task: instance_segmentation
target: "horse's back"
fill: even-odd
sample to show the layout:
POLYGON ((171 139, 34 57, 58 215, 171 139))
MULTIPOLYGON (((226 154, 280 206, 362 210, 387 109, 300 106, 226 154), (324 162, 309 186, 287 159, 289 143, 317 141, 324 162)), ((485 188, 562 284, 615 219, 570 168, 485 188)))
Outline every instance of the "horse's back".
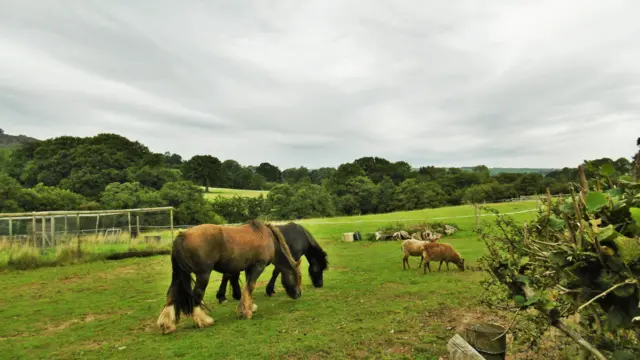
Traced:
POLYGON ((245 266, 255 262, 262 261, 270 262, 274 258, 275 250, 269 227, 263 226, 256 226, 252 224, 247 224, 239 226, 230 226, 210 224, 202 224, 186 230, 183 234, 184 247, 199 257, 201 261, 213 266, 216 271, 244 270, 245 266))

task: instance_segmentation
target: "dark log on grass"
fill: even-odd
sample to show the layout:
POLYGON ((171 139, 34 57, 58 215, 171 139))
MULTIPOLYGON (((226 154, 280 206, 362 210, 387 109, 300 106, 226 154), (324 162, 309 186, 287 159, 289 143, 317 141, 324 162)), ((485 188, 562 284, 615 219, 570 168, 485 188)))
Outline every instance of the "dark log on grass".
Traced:
POLYGON ((159 255, 170 255, 172 250, 141 250, 139 251, 130 251, 122 253, 111 254, 106 257, 107 260, 117 260, 129 258, 143 257, 147 257, 159 255))

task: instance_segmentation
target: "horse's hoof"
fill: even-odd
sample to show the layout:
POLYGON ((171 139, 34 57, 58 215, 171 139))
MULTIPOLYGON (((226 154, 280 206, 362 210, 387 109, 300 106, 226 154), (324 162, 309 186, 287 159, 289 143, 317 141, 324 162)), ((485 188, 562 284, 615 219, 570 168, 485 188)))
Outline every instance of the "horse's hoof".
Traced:
POLYGON ((226 299, 218 299, 219 303, 220 304, 224 304, 228 302, 228 300, 226 299))
POLYGON ((192 318, 198 328, 204 328, 212 325, 215 323, 214 319, 206 314, 203 309, 199 306, 195 307, 192 314, 192 318))
POLYGON ((160 327, 162 334, 168 334, 172 333, 176 331, 176 326, 174 325, 169 325, 162 324, 160 327))
POLYGON ((168 334, 176 331, 174 306, 170 305, 165 307, 161 313, 157 321, 157 326, 159 327, 163 334, 168 334))
POLYGON ((240 311, 238 315, 240 319, 244 319, 247 320, 252 318, 253 312, 251 311, 245 310, 247 311, 240 311))
POLYGON ((256 312, 258 308, 257 304, 254 303, 252 306, 252 312, 256 312))

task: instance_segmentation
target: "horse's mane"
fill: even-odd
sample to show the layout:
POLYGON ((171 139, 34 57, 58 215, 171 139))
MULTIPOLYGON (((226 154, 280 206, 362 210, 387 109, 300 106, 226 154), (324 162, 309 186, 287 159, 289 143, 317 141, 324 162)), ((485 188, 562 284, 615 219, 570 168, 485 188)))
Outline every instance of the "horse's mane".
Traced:
POLYGON ((328 263, 327 254, 317 242, 311 233, 305 228, 302 225, 296 224, 301 228, 306 235, 308 240, 310 244, 309 251, 313 254, 315 259, 322 270, 326 270, 328 267, 328 263))
POLYGON ((253 228, 253 230, 259 231, 264 225, 260 220, 256 219, 251 219, 253 220, 250 220, 246 223, 249 225, 253 228))
POLYGON ((281 231, 275 226, 271 224, 265 224, 269 228, 276 238, 280 248, 284 254, 288 261, 291 266, 297 271, 296 263, 291 253, 288 245, 281 231))

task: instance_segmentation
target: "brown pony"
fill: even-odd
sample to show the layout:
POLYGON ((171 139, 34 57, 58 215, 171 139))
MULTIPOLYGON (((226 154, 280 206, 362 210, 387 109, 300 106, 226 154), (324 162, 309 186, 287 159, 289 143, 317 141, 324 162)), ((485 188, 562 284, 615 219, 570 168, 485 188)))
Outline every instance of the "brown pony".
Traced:
POLYGON ((178 234, 173 242, 171 258, 172 266, 172 280, 168 290, 165 306, 156 323, 164 334, 175 331, 181 312, 188 316, 190 315, 197 326, 203 328, 213 324, 214 320, 205 313, 203 299, 210 275, 213 270, 220 273, 238 273, 245 270, 246 281, 237 310, 239 318, 250 319, 257 308, 252 298, 256 281, 267 266, 272 264, 282 273, 281 282, 289 297, 296 299, 301 296, 301 280, 300 261, 294 262, 287 244, 280 230, 272 225, 254 220, 240 226, 225 226, 206 224, 196 226, 178 234), (191 273, 195 273, 196 277, 193 291, 191 273))

